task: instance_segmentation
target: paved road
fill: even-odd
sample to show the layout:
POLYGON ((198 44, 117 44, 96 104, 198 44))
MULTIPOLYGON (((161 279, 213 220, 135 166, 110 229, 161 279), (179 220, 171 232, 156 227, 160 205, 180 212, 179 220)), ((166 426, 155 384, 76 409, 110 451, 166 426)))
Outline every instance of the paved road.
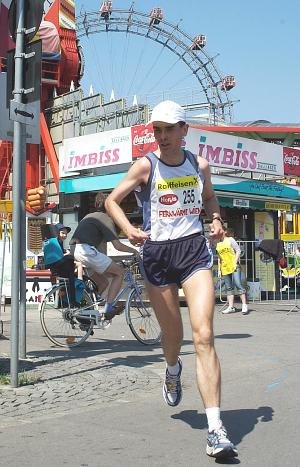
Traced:
MULTIPOLYGON (((42 333, 36 309, 29 310, 27 327, 28 359, 20 363, 21 368, 26 367, 33 378, 40 378, 38 383, 13 390, 0 388, 0 466, 66 466, 113 467, 121 465, 125 467, 188 466, 211 466, 216 462, 205 455, 206 422, 201 401, 197 392, 194 373, 194 353, 188 321, 187 310, 182 308, 186 339, 182 348, 184 397, 180 406, 172 409, 165 405, 162 398, 161 387, 164 371, 164 363, 160 347, 146 347, 136 342, 126 325, 124 317, 118 317, 107 331, 99 331, 82 346, 71 351, 54 347, 42 333)), ((239 458, 227 463, 240 464, 247 467, 290 467, 298 465, 298 435, 300 419, 299 398, 300 364, 299 339, 300 312, 286 313, 286 308, 258 305, 247 317, 238 313, 226 316, 216 311, 215 324, 216 344, 222 367, 223 388, 222 392, 223 420, 239 450, 239 458)), ((3 372, 9 361, 10 344, 7 338, 0 338, 0 364, 3 372)), ((4 321, 4 336, 9 337, 9 310, 1 316, 4 321)))

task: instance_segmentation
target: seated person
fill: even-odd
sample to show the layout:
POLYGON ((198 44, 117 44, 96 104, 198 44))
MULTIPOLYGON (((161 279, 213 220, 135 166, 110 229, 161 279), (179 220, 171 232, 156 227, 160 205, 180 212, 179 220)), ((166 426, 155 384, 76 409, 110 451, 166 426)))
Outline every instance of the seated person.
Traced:
POLYGON ((44 260, 46 267, 50 269, 53 275, 69 279, 70 307, 76 307, 75 292, 74 275, 75 267, 74 260, 73 256, 69 253, 64 253, 62 242, 59 238, 61 230, 65 230, 67 234, 71 229, 62 225, 63 224, 56 224, 56 230, 57 236, 53 237, 47 231, 43 237, 43 246, 44 260))
MULTIPOLYGON (((71 228, 69 227, 65 227, 63 224, 59 223, 55 225, 59 232, 57 239, 65 256, 70 254, 70 250, 66 250, 63 245, 64 240, 66 240, 68 234, 71 230, 71 228)), ((82 264, 78 261, 74 261, 75 267, 75 271, 78 279, 83 280, 83 268, 82 264)))

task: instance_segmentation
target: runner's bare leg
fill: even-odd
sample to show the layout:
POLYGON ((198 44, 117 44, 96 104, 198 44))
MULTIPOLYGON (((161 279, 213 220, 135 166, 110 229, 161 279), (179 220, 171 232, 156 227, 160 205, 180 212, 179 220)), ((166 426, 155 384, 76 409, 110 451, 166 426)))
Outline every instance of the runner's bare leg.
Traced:
POLYGON ((205 408, 212 407, 220 407, 221 375, 219 360, 214 347, 213 318, 215 303, 215 299, 213 279, 211 270, 200 270, 195 273, 183 284, 183 288, 188 304, 193 335, 193 339, 196 353, 197 383, 205 408))
POLYGON ((183 329, 178 296, 178 287, 175 285, 164 287, 156 287, 147 283, 147 290, 149 297, 162 331, 162 335, 161 342, 165 358, 168 365, 171 366, 176 365, 179 355, 183 337, 183 329))

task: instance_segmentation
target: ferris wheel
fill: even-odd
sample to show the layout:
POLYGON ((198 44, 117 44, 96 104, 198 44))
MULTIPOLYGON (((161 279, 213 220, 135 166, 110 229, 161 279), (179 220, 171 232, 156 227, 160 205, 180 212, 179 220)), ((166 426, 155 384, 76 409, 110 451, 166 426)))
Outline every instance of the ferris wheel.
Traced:
MULTIPOLYGON (((113 8, 113 1, 103 1, 98 11, 87 12, 82 10, 76 18, 77 38, 87 43, 96 34, 105 33, 107 42, 97 43, 94 52, 94 58, 99 60, 98 72, 103 73, 103 49, 110 50, 109 61, 111 70, 117 68, 113 62, 117 54, 112 48, 112 43, 108 39, 114 33, 123 33, 123 39, 118 36, 116 40, 118 51, 123 47, 123 56, 118 58, 119 63, 125 61, 124 53, 129 41, 128 36, 133 35, 145 39, 146 43, 155 42, 159 47, 157 57, 153 51, 144 54, 151 63, 145 75, 143 82, 152 80, 152 86, 143 98, 150 106, 156 104, 155 100, 163 100, 152 91, 157 89, 151 73, 155 67, 155 61, 158 62, 162 54, 168 51, 173 61, 164 70, 163 75, 156 74, 157 83, 161 84, 164 77, 167 84, 162 96, 172 99, 180 85, 187 78, 193 83, 198 92, 194 92, 194 102, 187 104, 187 100, 180 103, 190 109, 208 109, 213 122, 220 121, 231 121, 233 116, 233 102, 228 94, 236 84, 234 76, 223 76, 218 69, 214 57, 210 56, 206 50, 206 36, 201 33, 191 36, 181 29, 180 24, 174 24, 166 20, 162 9, 157 7, 152 9, 149 13, 138 12, 132 6, 126 10, 113 8), (176 74, 180 64, 183 72, 176 74), (173 81, 171 86, 168 80, 172 74, 173 81), (155 59, 152 63, 148 58, 155 59)), ((135 86, 139 80, 138 73, 142 67, 141 62, 143 52, 136 59, 136 67, 133 71, 133 77, 130 89, 135 98, 138 91, 135 86)), ((129 67, 124 66, 122 70, 118 70, 118 74, 124 83, 128 78, 129 67)), ((137 55, 136 44, 133 51, 137 55)), ((129 92, 123 96, 129 96, 129 92)))

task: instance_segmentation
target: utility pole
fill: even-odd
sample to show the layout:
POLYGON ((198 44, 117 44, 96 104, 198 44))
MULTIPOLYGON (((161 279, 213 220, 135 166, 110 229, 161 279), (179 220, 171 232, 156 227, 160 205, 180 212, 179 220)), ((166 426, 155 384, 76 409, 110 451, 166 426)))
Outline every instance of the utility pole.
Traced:
MULTIPOLYGON (((25 53, 31 45, 26 45, 35 35, 41 22, 43 11, 43 3, 39 0, 12 0, 9 12, 9 28, 16 45, 13 64, 14 72, 14 78, 13 99, 9 95, 10 107, 10 119, 14 121, 13 156, 13 183, 12 198, 13 202, 12 223, 12 261, 11 292, 11 357, 10 374, 12 387, 18 387, 19 347, 20 322, 22 332, 20 341, 22 358, 26 358, 26 278, 25 274, 26 268, 26 222, 25 210, 26 178, 26 125, 39 124, 36 115, 40 116, 40 103, 38 99, 38 108, 33 112, 27 96, 34 93, 35 87, 25 89, 26 80, 25 61, 33 57, 39 58, 34 50, 29 53, 25 53)), ((41 50, 41 41, 37 42, 36 50, 41 50)))
MULTIPOLYGON (((21 176, 22 178, 21 168, 23 164, 22 159, 25 155, 26 144, 23 138, 23 124, 18 121, 14 121, 13 163, 13 208, 12 219, 13 223, 12 236, 12 273, 11 282, 12 286, 11 293, 11 366, 10 370, 11 382, 11 387, 18 387, 19 347, 19 310, 20 288, 20 273, 22 269, 21 260, 20 237, 21 227, 20 223, 21 215, 21 176)), ((15 63, 14 100, 19 103, 22 103, 23 78, 24 29, 24 0, 18 0, 16 4, 16 38, 15 63)))

